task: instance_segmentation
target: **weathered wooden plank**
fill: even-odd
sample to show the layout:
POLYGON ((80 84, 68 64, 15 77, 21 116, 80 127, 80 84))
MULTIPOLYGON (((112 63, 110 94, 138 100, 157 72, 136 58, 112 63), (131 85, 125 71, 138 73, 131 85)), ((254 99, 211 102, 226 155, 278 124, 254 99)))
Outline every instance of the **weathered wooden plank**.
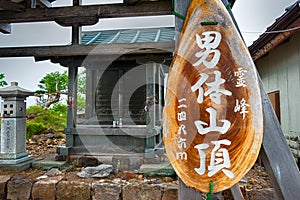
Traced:
POLYGON ((0 32, 6 34, 10 34, 11 32, 11 24, 0 24, 0 32))
POLYGON ((64 56, 71 56, 94 55, 113 55, 134 54, 163 53, 170 52, 174 52, 174 42, 162 42, 158 43, 154 42, 150 42, 148 43, 143 43, 121 44, 112 44, 90 45, 77 45, 63 46, 41 47, 22 47, 4 48, 0 48, 0 57, 20 57, 33 56, 41 57, 64 56))
POLYGON ((12 23, 27 22, 50 21, 59 21, 63 24, 64 19, 70 19, 74 18, 78 24, 85 25, 90 24, 94 24, 94 18, 102 18, 125 17, 141 16, 160 15, 166 15, 171 14, 171 0, 161 0, 156 2, 146 2, 132 6, 123 4, 98 5, 80 6, 59 7, 47 8, 26 9, 26 12, 17 13, 13 13, 5 11, 0 11, 0 23, 12 23), (92 18, 91 23, 85 20, 92 18))
POLYGON ((263 145, 261 150, 261 154, 262 160, 266 168, 267 172, 270 177, 273 186, 279 199, 299 199, 300 178, 300 174, 294 159, 288 146, 275 113, 272 107, 268 97, 263 87, 262 81, 260 80, 262 95, 263 104, 264 122, 264 130, 263 145))
MULTIPOLYGON (((204 195, 198 191, 192 189, 186 186, 178 176, 179 182, 178 195, 178 199, 180 200, 191 199, 203 199, 201 198, 205 196, 204 195)), ((187 12, 188 7, 191 1, 192 0, 188 0, 184 1, 175 1, 174 6, 174 11, 181 14, 185 16, 187 12)), ((183 24, 184 24, 184 20, 178 17, 175 17, 175 25, 176 37, 175 46, 177 49, 178 41, 179 37, 182 30, 183 24)))
POLYGON ((206 195, 201 193, 198 191, 192 189, 186 186, 181 180, 180 178, 179 180, 178 197, 179 200, 196 200, 196 199, 200 200, 206 197, 206 195))
POLYGON ((242 193, 238 184, 239 183, 235 184, 236 185, 232 186, 230 190, 231 190, 232 195, 234 198, 234 200, 244 200, 244 197, 242 193))
MULTIPOLYGON (((174 6, 174 11, 184 16, 186 15, 188 7, 191 1, 192 0, 181 1, 177 1, 179 0, 175 1, 174 6)), ((175 31, 177 31, 179 35, 182 30, 183 25, 184 23, 184 19, 178 18, 180 17, 175 17, 175 31)))

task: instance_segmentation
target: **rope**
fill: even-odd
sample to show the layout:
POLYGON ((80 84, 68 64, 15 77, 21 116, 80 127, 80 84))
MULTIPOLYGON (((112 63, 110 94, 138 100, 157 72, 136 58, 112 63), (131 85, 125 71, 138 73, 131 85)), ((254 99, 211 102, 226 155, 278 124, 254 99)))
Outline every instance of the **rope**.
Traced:
POLYGON ((174 0, 172 0, 172 14, 177 17, 178 17, 183 20, 187 19, 185 18, 187 17, 175 11, 175 9, 174 0))
POLYGON ((203 22, 199 23, 203 26, 208 25, 216 25, 219 23, 215 21, 209 21, 207 22, 203 22))
POLYGON ((283 30, 268 31, 264 32, 249 32, 243 31, 243 33, 255 34, 262 33, 269 34, 278 33, 282 33, 296 30, 300 29, 300 26, 296 27, 283 30))
POLYGON ((232 4, 230 3, 228 3, 226 7, 227 11, 228 10, 232 9, 232 4))
POLYGON ((172 11, 172 14, 184 20, 186 19, 186 16, 183 15, 174 11, 172 11))
POLYGON ((211 200, 213 195, 213 181, 210 181, 209 186, 210 184, 210 191, 207 195, 207 200, 211 200))

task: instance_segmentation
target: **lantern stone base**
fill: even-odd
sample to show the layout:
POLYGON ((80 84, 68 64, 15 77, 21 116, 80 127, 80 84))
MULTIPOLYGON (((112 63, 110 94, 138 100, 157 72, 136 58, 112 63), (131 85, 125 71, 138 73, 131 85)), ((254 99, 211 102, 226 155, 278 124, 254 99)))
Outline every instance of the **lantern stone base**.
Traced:
POLYGON ((32 156, 28 155, 28 156, 16 159, 0 159, 0 165, 10 164, 9 165, 17 164, 28 161, 33 160, 32 156))
POLYGON ((28 153, 26 152, 21 152, 19 153, 0 153, 0 162, 1 164, 1 160, 16 160, 21 159, 25 157, 28 157, 28 153))
POLYGON ((33 157, 31 156, 25 156, 27 157, 17 158, 19 159, 14 159, 0 160, 0 170, 5 170, 18 171, 22 171, 27 169, 31 167, 31 163, 33 162, 33 157))

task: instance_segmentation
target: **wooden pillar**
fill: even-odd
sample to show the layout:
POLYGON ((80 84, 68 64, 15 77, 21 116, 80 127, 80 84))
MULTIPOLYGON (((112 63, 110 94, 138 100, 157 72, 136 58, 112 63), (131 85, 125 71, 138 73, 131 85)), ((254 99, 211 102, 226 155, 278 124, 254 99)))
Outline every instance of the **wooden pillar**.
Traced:
POLYGON ((124 90, 124 82, 122 77, 123 75, 123 70, 121 69, 119 69, 119 79, 118 84, 119 82, 118 89, 119 90, 118 93, 119 93, 118 96, 119 101, 118 112, 119 121, 121 122, 121 121, 123 117, 123 110, 124 104, 123 106, 124 90))
POLYGON ((158 118, 157 106, 156 104, 158 96, 156 96, 158 93, 156 86, 158 79, 157 81, 158 64, 156 63, 152 63, 153 67, 153 74, 152 72, 153 80, 153 103, 152 108, 153 124, 154 122, 153 126, 154 128, 157 124, 158 118))
POLYGON ((74 139, 72 133, 75 128, 76 128, 77 108, 77 93, 78 67, 69 67, 68 72, 68 101, 67 120, 67 127, 65 133, 66 131, 66 139, 67 147, 72 147, 74 143, 74 139))
MULTIPOLYGON (((186 15, 188 7, 191 1, 192 0, 184 0, 186 1, 181 0, 177 0, 175 1, 174 2, 174 11, 184 16, 186 15)), ((184 20, 180 18, 175 16, 175 29, 177 36, 176 34, 176 39, 175 44, 176 42, 176 47, 177 47, 179 35, 182 29, 183 23, 184 25, 184 20)))
POLYGON ((73 0, 73 6, 78 6, 82 5, 82 0, 73 0))
POLYGON ((154 63, 147 63, 146 66, 146 85, 147 83, 146 90, 146 103, 148 107, 148 114, 146 118, 147 123, 148 125, 146 126, 150 128, 148 129, 153 129, 155 125, 155 115, 152 103, 153 99, 155 95, 155 76, 154 63))
POLYGON ((182 179, 179 179, 179 183, 178 198, 180 200, 200 200, 206 197, 205 196, 205 195, 195 190, 189 188, 180 180, 182 179))
MULTIPOLYGON (((81 32, 81 26, 78 24, 73 24, 72 27, 72 43, 73 45, 80 44, 81 32)), ((73 6, 80 6, 82 4, 82 0, 73 0, 73 6)))
MULTIPOLYGON (((179 200, 192 199, 200 199, 204 198, 205 194, 203 194, 200 192, 189 188, 182 182, 180 178, 179 179, 179 191, 178 198, 179 200)), ((187 0, 185 1, 175 1, 174 6, 174 11, 184 16, 186 15, 189 4, 190 4, 191 0, 187 0)), ((184 20, 180 18, 175 16, 175 29, 178 34, 175 42, 177 48, 178 42, 179 34, 181 31, 183 24, 184 24, 184 20)), ((213 198, 218 199, 218 197, 216 197, 220 195, 220 193, 217 193, 213 195, 213 198)), ((237 199, 236 197, 233 198, 237 199)))
POLYGON ((147 131, 148 135, 146 139, 146 143, 145 152, 146 153, 145 157, 154 157, 155 137, 153 133, 154 133, 155 119, 155 110, 152 104, 153 99, 155 95, 155 78, 154 74, 155 72, 153 63, 147 63, 146 66, 146 106, 148 110, 147 114, 146 115, 147 131))
MULTIPOLYGON (((179 185, 178 198, 179 200, 194 199, 203 199, 201 198, 205 195, 195 190, 189 188, 182 182, 180 178, 179 179, 179 185)), ((185 16, 187 12, 188 7, 191 1, 192 0, 188 0, 184 1, 175 1, 174 4, 174 11, 181 14, 185 16)), ((175 43, 176 49, 178 44, 178 39, 180 35, 184 22, 184 20, 180 18, 175 16, 175 23, 176 39, 175 43)))
POLYGON ((95 101, 96 83, 96 77, 97 75, 96 70, 87 68, 86 71, 86 97, 85 112, 85 116, 86 120, 90 119, 94 117, 95 117, 95 101))
POLYGON ((74 45, 78 45, 80 44, 81 32, 81 26, 79 24, 75 24, 73 25, 72 26, 72 44, 74 45))
POLYGON ((159 109, 158 113, 159 121, 159 126, 163 125, 162 124, 163 103, 164 101, 164 72, 162 65, 163 64, 159 64, 158 67, 158 77, 159 81, 158 79, 159 89, 159 95, 158 99, 159 103, 159 109))

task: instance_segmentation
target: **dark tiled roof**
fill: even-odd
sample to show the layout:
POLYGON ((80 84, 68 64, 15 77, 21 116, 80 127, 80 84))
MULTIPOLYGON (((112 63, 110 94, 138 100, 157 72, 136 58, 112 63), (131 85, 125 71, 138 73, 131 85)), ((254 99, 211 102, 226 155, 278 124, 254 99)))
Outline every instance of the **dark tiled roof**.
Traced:
POLYGON ((266 31, 261 35, 259 37, 249 48, 251 55, 253 55, 267 44, 275 37, 280 33, 274 33, 270 34, 269 32, 281 30, 285 30, 287 28, 300 17, 300 0, 297 0, 294 4, 290 6, 285 9, 285 13, 278 18, 276 20, 272 25, 268 27, 266 31))
POLYGON ((81 43, 84 44, 102 44, 123 43, 127 43, 150 42, 162 42, 173 41, 175 36, 175 32, 173 27, 168 27, 166 28, 150 28, 136 29, 120 30, 98 31, 89 31, 83 32, 82 37, 81 43))

